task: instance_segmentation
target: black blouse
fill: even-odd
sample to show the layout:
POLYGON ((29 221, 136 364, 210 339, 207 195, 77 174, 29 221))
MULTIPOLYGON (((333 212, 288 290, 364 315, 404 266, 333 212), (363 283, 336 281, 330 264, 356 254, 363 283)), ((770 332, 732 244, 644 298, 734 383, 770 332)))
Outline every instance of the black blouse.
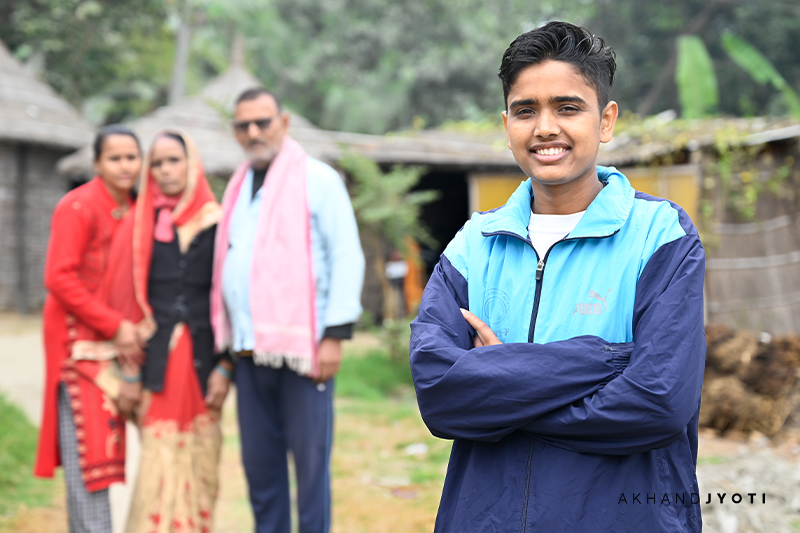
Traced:
POLYGON ((175 325, 182 321, 188 325, 192 338, 195 369, 204 395, 210 373, 221 357, 215 353, 210 318, 210 294, 216 225, 196 235, 196 237, 185 254, 181 254, 177 237, 170 243, 154 242, 148 287, 148 296, 158 328, 154 336, 148 341, 146 361, 142 369, 144 388, 160 393, 163 387, 171 334, 175 325))

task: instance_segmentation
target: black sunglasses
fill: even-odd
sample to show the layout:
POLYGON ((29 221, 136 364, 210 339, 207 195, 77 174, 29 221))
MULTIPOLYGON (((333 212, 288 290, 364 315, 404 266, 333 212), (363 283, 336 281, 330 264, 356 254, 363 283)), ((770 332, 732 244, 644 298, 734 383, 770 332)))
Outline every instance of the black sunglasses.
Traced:
POLYGON ((251 124, 255 124, 260 131, 265 131, 270 127, 272 122, 275 118, 275 115, 273 117, 258 119, 247 121, 234 121, 233 126, 236 132, 241 133, 247 133, 249 130, 251 124))

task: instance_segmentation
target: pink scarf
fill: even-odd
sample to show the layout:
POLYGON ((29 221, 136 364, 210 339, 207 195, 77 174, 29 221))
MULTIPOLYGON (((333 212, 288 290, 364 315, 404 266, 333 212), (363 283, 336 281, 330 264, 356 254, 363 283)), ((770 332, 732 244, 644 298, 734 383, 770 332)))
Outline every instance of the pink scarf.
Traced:
POLYGON ((160 210, 154 228, 154 236, 155 240, 165 243, 171 243, 174 238, 173 221, 172 213, 179 202, 181 195, 172 197, 165 195, 159 188, 153 196, 153 209, 160 210))
MULTIPOLYGON (((279 152, 269 168, 264 182, 250 277, 250 309, 255 338, 254 361, 258 364, 279 367, 284 364, 301 375, 315 376, 318 372, 316 350, 315 285, 311 249, 310 215, 307 201, 306 154, 297 142, 286 136, 279 152)), ((223 214, 217 228, 211 294, 211 319, 217 351, 231 348, 231 327, 222 296, 222 275, 229 243, 229 234, 232 215, 250 164, 245 161, 234 173, 226 189, 222 204, 223 214)))

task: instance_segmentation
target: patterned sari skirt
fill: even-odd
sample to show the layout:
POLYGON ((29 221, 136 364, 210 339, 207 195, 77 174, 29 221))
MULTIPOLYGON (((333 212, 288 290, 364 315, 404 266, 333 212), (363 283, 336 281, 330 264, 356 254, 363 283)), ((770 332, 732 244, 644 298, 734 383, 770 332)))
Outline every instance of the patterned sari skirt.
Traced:
POLYGON ((211 411, 206 406, 194 365, 191 335, 185 324, 179 323, 173 332, 162 392, 144 391, 137 418, 141 439, 141 459, 125 533, 211 532, 212 528, 212 515, 218 489, 218 469, 222 440, 220 425, 220 413, 211 411))

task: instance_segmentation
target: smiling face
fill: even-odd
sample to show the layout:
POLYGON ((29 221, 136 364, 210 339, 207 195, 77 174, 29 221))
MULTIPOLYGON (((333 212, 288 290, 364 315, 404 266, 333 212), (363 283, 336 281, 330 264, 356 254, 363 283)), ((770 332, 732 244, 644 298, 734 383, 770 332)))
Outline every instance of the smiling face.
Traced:
POLYGON ((280 111, 274 98, 269 95, 263 94, 251 100, 243 100, 236 105, 234 117, 234 133, 237 140, 246 152, 254 168, 262 169, 268 166, 278 153, 282 145, 283 138, 289 127, 289 114, 280 111))
POLYGON ((176 196, 181 194, 186 187, 188 176, 188 161, 186 151, 182 144, 174 138, 161 136, 154 142, 150 158, 150 171, 157 185, 166 196, 176 196))
POLYGON ((138 144, 134 138, 128 135, 118 134, 110 134, 103 140, 100 154, 94 163, 95 171, 102 179, 109 193, 119 202, 131 191, 137 180, 141 165, 141 156, 138 144))
POLYGON ((549 60, 526 67, 521 71, 512 85, 507 100, 507 110, 502 113, 508 139, 508 145, 521 169, 531 178, 534 192, 534 212, 564 214, 584 210, 602 188, 596 174, 596 161, 600 143, 611 140, 618 110, 616 102, 609 102, 601 112, 596 91, 575 67, 563 61, 549 60))

